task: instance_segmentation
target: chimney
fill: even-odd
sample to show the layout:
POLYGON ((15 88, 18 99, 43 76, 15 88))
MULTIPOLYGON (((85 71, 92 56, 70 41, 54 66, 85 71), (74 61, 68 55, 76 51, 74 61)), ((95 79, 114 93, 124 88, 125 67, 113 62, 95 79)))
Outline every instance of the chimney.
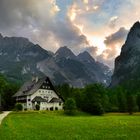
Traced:
POLYGON ((32 83, 34 80, 37 84, 39 78, 37 77, 39 76, 32 76, 32 83))
POLYGON ((35 81, 35 76, 32 76, 32 81, 35 81))
POLYGON ((37 84, 38 80, 38 76, 35 77, 35 81, 37 84))

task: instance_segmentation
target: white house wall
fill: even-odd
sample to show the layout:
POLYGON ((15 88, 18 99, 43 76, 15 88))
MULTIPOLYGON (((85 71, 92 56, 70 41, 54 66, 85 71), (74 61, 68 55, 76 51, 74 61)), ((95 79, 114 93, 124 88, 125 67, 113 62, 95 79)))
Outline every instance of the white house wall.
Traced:
POLYGON ((56 106, 58 110, 62 110, 63 109, 63 105, 61 102, 61 106, 59 103, 48 103, 52 98, 59 98, 58 95, 52 90, 40 89, 38 90, 33 94, 31 96, 27 96, 27 102, 26 107, 29 111, 30 110, 34 109, 33 105, 31 101, 37 96, 39 96, 47 100, 48 102, 41 102, 40 106, 40 110, 51 110, 49 109, 53 107, 53 110, 55 110, 56 106))
POLYGON ((37 96, 39 96, 47 100, 48 99, 48 103, 52 98, 56 97, 54 98, 59 98, 57 94, 52 90, 48 90, 41 89, 37 90, 32 96, 31 94, 31 100, 32 100, 37 96), (47 98, 47 97, 48 97, 49 98, 47 98))
POLYGON ((53 110, 56 110, 57 107, 57 110, 62 110, 63 108, 63 104, 61 103, 62 104, 56 103, 50 103, 42 102, 40 105, 40 110, 50 110, 50 108, 53 108, 53 110))

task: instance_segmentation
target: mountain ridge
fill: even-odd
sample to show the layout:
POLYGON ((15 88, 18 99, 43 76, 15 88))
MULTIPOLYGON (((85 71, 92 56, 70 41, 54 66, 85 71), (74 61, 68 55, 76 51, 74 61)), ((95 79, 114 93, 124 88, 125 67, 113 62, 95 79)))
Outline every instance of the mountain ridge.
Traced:
POLYGON ((55 52, 57 53, 52 53, 42 48, 38 44, 34 44, 27 39, 26 38, 18 37, 4 37, 1 35, 2 36, 0 40, 0 66, 1 64, 0 72, 4 74, 9 78, 15 81, 17 80, 23 82, 29 80, 32 76, 33 75, 37 75, 41 76, 45 75, 49 76, 56 85, 59 84, 67 83, 75 87, 82 87, 88 84, 99 82, 104 84, 107 85, 109 81, 105 82, 103 81, 107 79, 108 79, 109 75, 107 75, 106 76, 104 67, 101 68, 88 52, 84 52, 76 56, 69 48, 65 46, 60 48, 55 52))

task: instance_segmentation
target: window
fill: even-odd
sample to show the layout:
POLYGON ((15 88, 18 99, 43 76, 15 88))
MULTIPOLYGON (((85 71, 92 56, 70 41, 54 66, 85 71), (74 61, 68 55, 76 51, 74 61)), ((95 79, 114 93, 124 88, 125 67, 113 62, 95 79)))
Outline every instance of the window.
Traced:
POLYGON ((30 99, 27 100, 30 101, 30 99))
POLYGON ((55 110, 58 110, 58 107, 55 107, 55 110))
POLYGON ((59 102, 59 106, 61 106, 61 102, 59 102))
POLYGON ((50 111, 53 111, 53 107, 50 107, 50 111))
POLYGON ((48 99, 48 96, 45 96, 43 97, 48 99))

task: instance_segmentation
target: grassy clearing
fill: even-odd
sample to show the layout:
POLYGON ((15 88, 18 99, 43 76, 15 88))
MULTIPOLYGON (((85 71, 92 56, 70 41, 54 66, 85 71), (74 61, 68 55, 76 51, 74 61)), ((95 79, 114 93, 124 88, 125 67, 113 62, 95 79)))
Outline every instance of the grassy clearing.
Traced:
POLYGON ((63 115, 63 112, 23 112, 15 113, 13 112, 6 117, 2 123, 0 127, 0 139, 3 140, 139 140, 140 138, 140 114, 137 114, 132 116, 121 114, 116 113, 104 115, 105 116, 92 116, 85 114, 80 114, 80 113, 76 116, 72 117, 63 115))

